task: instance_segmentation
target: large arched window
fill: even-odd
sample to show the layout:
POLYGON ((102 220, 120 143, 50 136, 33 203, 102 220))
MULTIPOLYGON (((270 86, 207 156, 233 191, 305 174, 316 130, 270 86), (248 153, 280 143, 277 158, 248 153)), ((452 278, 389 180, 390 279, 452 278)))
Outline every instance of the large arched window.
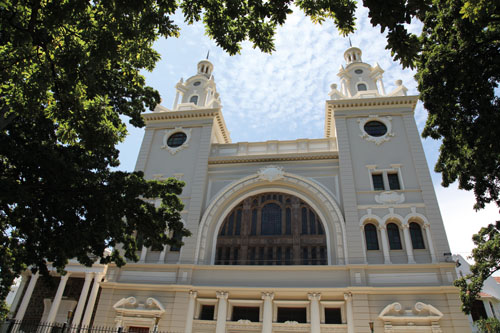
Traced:
POLYGON ((369 223, 365 225, 364 229, 365 231, 365 235, 367 250, 379 250, 378 238, 376 226, 371 223, 369 223))
POLYGON ((389 223, 387 226, 387 231, 389 243, 389 246, 391 250, 401 250, 402 248, 400 234, 398 226, 394 223, 389 223))
POLYGON ((327 252, 325 230, 319 217, 310 206, 295 196, 282 193, 265 193, 247 198, 238 205, 228 214, 218 232, 215 261, 216 264, 235 265, 239 264, 248 265, 327 265, 327 252))
POLYGON ((195 104, 195 106, 198 102, 198 97, 199 96, 195 95, 191 97, 189 101, 190 102, 195 104))
POLYGON ((419 224, 415 222, 411 222, 409 227, 410 231, 410 233, 413 249, 425 249, 425 246, 421 228, 419 224))

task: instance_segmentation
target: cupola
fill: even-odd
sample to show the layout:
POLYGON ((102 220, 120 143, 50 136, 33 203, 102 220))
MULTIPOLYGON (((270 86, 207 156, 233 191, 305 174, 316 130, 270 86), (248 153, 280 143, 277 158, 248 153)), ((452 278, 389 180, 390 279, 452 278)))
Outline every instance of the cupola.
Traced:
POLYGON ((362 53, 362 52, 359 48, 355 47, 350 47, 350 48, 346 50, 344 54, 344 58, 347 64, 348 65, 352 63, 358 62, 358 63, 362 62, 362 57, 361 59, 362 53))
POLYGON ((212 63, 206 59, 204 59, 197 63, 197 74, 192 76, 186 80, 181 79, 176 86, 177 93, 174 101, 173 110, 188 110, 208 108, 216 108, 221 106, 219 94, 217 93, 213 75, 212 74, 214 67, 212 63))

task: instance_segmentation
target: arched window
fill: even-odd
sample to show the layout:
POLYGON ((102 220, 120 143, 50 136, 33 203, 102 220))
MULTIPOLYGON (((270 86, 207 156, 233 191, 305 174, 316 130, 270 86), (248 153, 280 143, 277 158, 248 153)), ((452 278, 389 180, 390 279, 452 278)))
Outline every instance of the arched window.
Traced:
POLYGON ((327 253, 325 230, 320 218, 310 206, 293 195, 281 193, 263 193, 245 199, 228 214, 219 230, 216 247, 215 264, 233 265, 237 264, 250 265, 327 265, 327 253))
POLYGON ((402 248, 400 234, 398 226, 394 223, 389 223, 387 226, 387 233, 389 242, 389 246, 391 250, 401 250, 402 248))
POLYGON ((262 210, 261 227, 261 235, 281 235, 281 227, 282 211, 280 206, 274 203, 271 203, 264 206, 262 210))
POLYGON ((411 222, 410 225, 409 230, 410 228, 410 233, 413 249, 425 249, 425 246, 421 228, 419 224, 415 222, 411 222))
POLYGON ((195 95, 191 97, 189 101, 190 103, 194 103, 196 106, 198 101, 198 97, 199 96, 195 95))
POLYGON ((367 88, 366 84, 362 83, 359 83, 357 86, 358 91, 366 91, 367 89, 367 88))
POLYGON ((376 226, 370 223, 369 223, 365 225, 364 229, 365 231, 365 235, 367 250, 379 250, 378 238, 376 226))

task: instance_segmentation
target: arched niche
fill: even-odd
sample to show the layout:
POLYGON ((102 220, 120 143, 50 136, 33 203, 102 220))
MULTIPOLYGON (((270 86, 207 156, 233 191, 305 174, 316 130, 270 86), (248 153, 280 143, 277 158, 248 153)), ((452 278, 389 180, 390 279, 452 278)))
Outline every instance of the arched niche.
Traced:
POLYGON ((235 181, 228 185, 212 198, 201 219, 197 240, 195 259, 196 263, 215 264, 216 245, 218 233, 226 217, 243 199, 249 197, 263 193, 280 193, 294 195, 311 207, 323 223, 327 247, 327 258, 328 264, 348 264, 344 219, 332 193, 311 179, 285 172, 279 167, 270 166, 262 169, 257 173, 235 181))
POLYGON ((235 206, 225 218, 217 233, 215 264, 222 265, 326 265, 328 252, 324 225, 319 216, 309 205, 294 195, 278 192, 267 192, 247 197, 235 206))

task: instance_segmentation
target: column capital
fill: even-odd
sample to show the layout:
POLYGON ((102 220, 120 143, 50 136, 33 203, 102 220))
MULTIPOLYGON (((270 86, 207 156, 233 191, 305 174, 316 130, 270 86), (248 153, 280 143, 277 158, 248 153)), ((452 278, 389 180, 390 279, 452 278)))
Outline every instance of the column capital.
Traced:
POLYGON ((94 273, 92 272, 85 272, 85 280, 90 280, 94 277, 94 273))
POLYGON ((344 299, 347 301, 351 301, 352 299, 352 294, 351 292, 348 292, 344 293, 344 299))
POLYGON ((262 292, 261 294, 261 298, 264 300, 269 299, 269 300, 273 300, 274 298, 274 293, 272 292, 262 292))
POLYGON ((386 225, 385 224, 383 225, 378 225, 377 227, 379 231, 385 231, 386 229, 386 225))
POLYGON ((422 226, 423 229, 430 229, 430 224, 428 223, 424 223, 422 226))
POLYGON ((402 228, 405 229, 409 229, 409 225, 407 224, 402 224, 402 228))
POLYGON ((190 290, 189 293, 190 298, 195 299, 197 296, 197 291, 193 290, 190 290))
POLYGON ((69 278, 71 274, 70 272, 66 272, 66 273, 65 275, 61 275, 61 280, 68 280, 68 278, 69 278))
POLYGON ((308 293, 308 299, 311 301, 320 301, 321 297, 321 293, 308 293))
POLYGON ((222 291, 218 291, 216 292, 216 296, 218 299, 222 299, 226 300, 228 297, 228 292, 222 291))

